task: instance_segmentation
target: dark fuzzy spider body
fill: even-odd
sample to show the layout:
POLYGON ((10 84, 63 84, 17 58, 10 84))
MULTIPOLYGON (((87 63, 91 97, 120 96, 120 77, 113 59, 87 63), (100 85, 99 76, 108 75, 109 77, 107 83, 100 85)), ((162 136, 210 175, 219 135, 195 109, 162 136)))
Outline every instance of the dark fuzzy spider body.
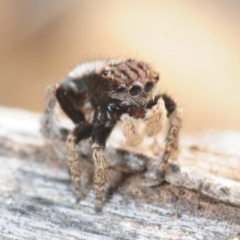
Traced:
POLYGON ((158 94, 154 95, 153 91, 155 86, 159 79, 159 75, 146 63, 141 61, 130 59, 125 60, 117 59, 104 61, 92 62, 80 65, 73 69, 61 83, 54 85, 50 95, 48 103, 42 123, 42 131, 48 137, 54 137, 55 128, 52 123, 53 114, 52 112, 54 99, 56 99, 65 113, 77 125, 69 135, 66 142, 67 150, 67 156, 73 184, 76 191, 77 199, 82 197, 80 184, 81 170, 81 165, 76 145, 82 140, 91 137, 92 139, 93 159, 95 168, 94 175, 94 179, 96 195, 96 211, 101 211, 102 207, 102 201, 104 190, 107 180, 107 175, 108 163, 104 151, 107 139, 117 122, 122 121, 123 132, 129 144, 133 146, 140 144, 145 134, 151 136, 156 135, 162 128, 164 117, 168 117, 170 121, 169 130, 166 139, 165 150, 163 154, 157 170, 157 175, 159 179, 163 178, 170 155, 177 152, 178 144, 178 136, 182 120, 181 109, 172 98, 165 94, 158 94), (145 127, 140 129, 138 125, 140 118, 143 122, 145 127))

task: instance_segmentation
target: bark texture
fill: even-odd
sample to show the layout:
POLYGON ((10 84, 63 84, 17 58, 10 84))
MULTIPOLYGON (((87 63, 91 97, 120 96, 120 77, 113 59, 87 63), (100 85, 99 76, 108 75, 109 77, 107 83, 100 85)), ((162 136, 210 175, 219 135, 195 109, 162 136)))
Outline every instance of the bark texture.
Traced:
POLYGON ((0 228, 0 239, 92 239, 219 239, 223 240, 237 239, 240 232, 240 132, 234 131, 207 131, 190 134, 182 134, 180 141, 180 153, 177 165, 174 161, 167 169, 166 178, 167 182, 158 187, 150 188, 144 186, 145 177, 151 175, 149 171, 156 165, 163 141, 161 136, 156 139, 145 139, 142 145, 137 148, 131 148, 125 144, 123 135, 119 129, 115 129, 107 143, 107 154, 110 167, 108 178, 109 186, 104 199, 103 214, 97 214, 94 209, 93 168, 91 157, 91 144, 87 141, 82 142, 79 146, 82 162, 82 184, 84 199, 76 204, 65 156, 65 144, 60 142, 52 143, 47 142, 41 135, 39 131, 40 115, 21 110, 4 108, 0 109, 0 228))

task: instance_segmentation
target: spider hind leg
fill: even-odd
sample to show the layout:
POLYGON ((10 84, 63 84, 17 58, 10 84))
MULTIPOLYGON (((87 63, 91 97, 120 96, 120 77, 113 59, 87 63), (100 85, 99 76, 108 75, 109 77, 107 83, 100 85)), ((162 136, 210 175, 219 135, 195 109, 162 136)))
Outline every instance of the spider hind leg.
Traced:
POLYGON ((47 100, 45 109, 41 118, 41 126, 40 130, 43 135, 48 139, 52 140, 57 139, 62 139, 66 138, 67 132, 67 130, 62 128, 58 126, 56 116, 56 107, 57 103, 56 94, 56 84, 53 84, 48 87, 46 94, 46 98, 47 100))

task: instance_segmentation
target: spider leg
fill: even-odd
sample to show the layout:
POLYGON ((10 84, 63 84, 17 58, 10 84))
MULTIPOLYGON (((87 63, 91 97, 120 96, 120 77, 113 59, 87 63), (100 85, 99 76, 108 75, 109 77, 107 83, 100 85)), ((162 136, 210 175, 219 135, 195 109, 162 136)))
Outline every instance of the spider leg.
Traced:
POLYGON ((152 106, 148 105, 147 108, 152 107, 149 109, 147 109, 147 111, 145 115, 144 120, 146 128, 145 130, 147 135, 149 136, 153 136, 159 133, 161 130, 164 124, 166 119, 167 111, 165 107, 164 101, 162 97, 159 96, 153 101, 157 103, 156 104, 152 106))
POLYGON ((77 143, 82 140, 91 136, 93 128, 93 126, 85 122, 83 122, 78 125, 75 128, 70 134, 67 139, 66 145, 67 151, 67 155, 68 163, 71 175, 71 179, 75 189, 75 193, 78 201, 82 198, 81 185, 81 166, 79 154, 77 147, 77 143))
POLYGON ((68 134, 68 130, 58 126, 56 118, 56 113, 55 111, 57 103, 58 102, 63 110, 72 121, 77 124, 78 123, 85 121, 84 113, 76 106, 77 99, 85 98, 86 90, 85 81, 82 79, 74 79, 67 77, 62 83, 58 84, 54 84, 50 86, 47 90, 47 101, 45 110, 41 119, 41 131, 46 138, 51 139, 65 139, 68 134))
POLYGON ((92 134, 93 126, 85 122, 85 118, 84 114, 79 107, 86 97, 86 81, 88 76, 75 79, 68 76, 59 84, 55 84, 51 86, 48 90, 48 97, 47 106, 43 115, 41 123, 41 130, 46 137, 52 140, 54 140, 53 144, 53 148, 60 158, 63 158, 62 154, 59 151, 58 145, 59 145, 58 139, 65 140, 69 130, 67 130, 58 126, 56 122, 56 117, 55 108, 58 100, 58 102, 63 110, 67 115, 76 125, 75 129, 71 132, 67 138, 66 145, 67 151, 67 155, 68 163, 71 175, 72 182, 75 188, 76 192, 77 199, 81 198, 82 195, 81 190, 81 185, 80 181, 81 175, 81 168, 79 154, 77 148, 77 143, 83 139, 90 137, 92 134))
POLYGON ((94 180, 96 197, 95 202, 95 206, 96 212, 101 212, 102 208, 102 204, 104 191, 107 180, 107 176, 108 164, 106 156, 104 151, 106 142, 107 139, 112 130, 112 127, 106 127, 103 125, 101 125, 94 128, 92 136, 93 143, 92 147, 93 151, 92 155, 94 163, 95 168, 94 173, 94 180))
POLYGON ((157 171, 157 175, 158 177, 163 179, 165 175, 165 173, 168 163, 169 158, 172 156, 175 158, 177 157, 178 149, 178 142, 179 132, 182 126, 182 118, 183 118, 182 114, 182 110, 181 106, 174 101, 171 97, 163 93, 162 97, 165 103, 165 106, 167 110, 167 117, 169 118, 169 122, 170 122, 168 131, 165 142, 165 146, 161 161, 158 167, 157 171))
POLYGON ((150 170, 146 174, 146 179, 143 185, 152 187, 160 185, 165 179, 165 173, 168 163, 168 161, 171 156, 176 159, 178 151, 178 139, 179 131, 182 125, 182 110, 180 106, 169 96, 165 94, 161 94, 163 95, 158 95, 154 98, 149 101, 146 108, 149 109, 145 115, 145 119, 144 119, 146 126, 146 130, 148 135, 153 135, 158 133, 161 129, 164 123, 164 119, 167 117, 169 121, 169 127, 165 141, 165 145, 163 154, 160 162, 156 167, 154 162, 149 166, 150 170), (157 166, 156 174, 152 171, 153 167, 155 170, 157 166))
POLYGON ((74 96, 75 98, 79 97, 80 99, 81 95, 85 94, 84 90, 85 90, 83 85, 83 87, 79 89, 76 83, 76 81, 67 79, 68 80, 63 81, 63 83, 59 84, 56 85, 56 97, 60 105, 63 110, 72 121, 76 124, 85 121, 85 117, 82 111, 76 106, 74 96))
POLYGON ((124 114, 120 117, 122 124, 122 130, 124 135, 126 139, 126 143, 132 146, 136 146, 140 144, 143 140, 144 134, 143 127, 144 127, 142 123, 141 125, 141 120, 130 116, 128 114, 124 114))
POLYGON ((57 126, 56 114, 55 110, 57 102, 56 95, 56 85, 54 84, 50 86, 49 86, 47 90, 46 98, 47 100, 45 109, 41 118, 41 131, 44 136, 49 139, 62 139, 64 134, 64 130, 57 126))

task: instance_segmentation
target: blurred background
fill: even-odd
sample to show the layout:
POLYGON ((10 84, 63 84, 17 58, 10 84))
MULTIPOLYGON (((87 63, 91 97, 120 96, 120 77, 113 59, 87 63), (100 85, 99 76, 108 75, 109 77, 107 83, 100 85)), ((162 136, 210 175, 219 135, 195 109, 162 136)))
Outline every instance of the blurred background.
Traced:
POLYGON ((103 0, 99 1, 93 0, 50 0, 46 1, 32 0, 0 0, 0 105, 23 108, 35 111, 42 111, 44 104, 44 92, 47 85, 60 80, 75 65, 84 61, 107 57, 130 57, 145 60, 161 73, 161 87, 176 97, 182 105, 184 110, 184 130, 191 131, 208 128, 223 129, 240 129, 240 0, 183 0, 179 1, 157 0, 103 0))

